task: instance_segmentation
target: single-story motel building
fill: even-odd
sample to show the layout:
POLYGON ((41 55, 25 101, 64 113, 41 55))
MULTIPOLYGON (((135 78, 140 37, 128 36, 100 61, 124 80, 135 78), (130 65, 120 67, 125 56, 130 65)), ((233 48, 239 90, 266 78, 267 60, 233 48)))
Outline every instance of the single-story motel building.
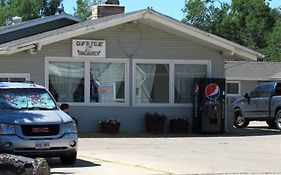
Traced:
MULTIPOLYGON (((93 7, 92 19, 83 21, 66 14, 56 15, 0 28, 0 80, 31 80, 48 88, 59 103, 68 103, 70 107, 70 114, 79 120, 79 133, 94 133, 99 131, 99 120, 112 118, 121 121, 120 133, 141 133, 145 132, 144 116, 146 112, 164 114, 169 118, 186 117, 192 120, 193 79, 201 77, 218 78, 225 78, 225 60, 254 61, 264 56, 255 51, 214 35, 185 24, 150 8, 124 14, 124 6, 112 4, 103 4, 93 7), (99 86, 98 93, 94 86, 99 86)), ((233 123, 228 121, 226 116, 226 123, 233 123)))

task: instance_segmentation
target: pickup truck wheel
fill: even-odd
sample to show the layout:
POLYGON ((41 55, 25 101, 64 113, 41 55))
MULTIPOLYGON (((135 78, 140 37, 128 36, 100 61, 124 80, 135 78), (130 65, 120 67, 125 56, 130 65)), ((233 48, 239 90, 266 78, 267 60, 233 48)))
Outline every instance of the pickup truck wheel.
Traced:
POLYGON ((236 112, 235 115, 234 126, 237 128, 244 128, 248 126, 250 121, 244 118, 240 112, 236 112))
POLYGON ((77 155, 77 152, 73 153, 69 155, 60 156, 61 163, 67 165, 71 165, 75 164, 77 155))
POLYGON ((266 122, 270 128, 276 128, 276 121, 274 120, 267 120, 266 122))
POLYGON ((281 130, 281 110, 279 110, 276 115, 276 123, 275 121, 276 125, 276 129, 277 129, 281 130))

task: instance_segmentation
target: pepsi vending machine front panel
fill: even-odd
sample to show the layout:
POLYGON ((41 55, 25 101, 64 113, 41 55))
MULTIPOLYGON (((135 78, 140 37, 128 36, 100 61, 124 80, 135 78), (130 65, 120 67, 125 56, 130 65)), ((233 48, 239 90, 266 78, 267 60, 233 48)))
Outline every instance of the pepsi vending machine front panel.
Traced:
POLYGON ((194 96, 193 101, 193 132, 200 133, 220 133, 224 131, 224 118, 225 110, 224 106, 225 100, 225 79, 219 79, 215 78, 209 79, 204 78, 194 79, 194 87, 193 92, 194 96))

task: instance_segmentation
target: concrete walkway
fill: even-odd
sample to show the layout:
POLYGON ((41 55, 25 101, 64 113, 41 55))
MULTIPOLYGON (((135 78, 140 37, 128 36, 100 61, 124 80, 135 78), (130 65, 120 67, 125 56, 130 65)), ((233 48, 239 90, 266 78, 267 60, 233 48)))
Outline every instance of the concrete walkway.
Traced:
POLYGON ((90 175, 176 175, 199 174, 281 174, 281 154, 280 150, 281 140, 281 132, 270 130, 265 127, 251 126, 249 131, 257 130, 261 134, 251 134, 247 135, 248 130, 242 131, 238 131, 241 133, 234 135, 204 136, 193 136, 173 138, 83 138, 79 140, 79 159, 76 165, 72 167, 62 167, 56 160, 51 160, 52 174, 57 175, 61 174, 90 175), (262 134, 262 129, 267 134, 262 134))

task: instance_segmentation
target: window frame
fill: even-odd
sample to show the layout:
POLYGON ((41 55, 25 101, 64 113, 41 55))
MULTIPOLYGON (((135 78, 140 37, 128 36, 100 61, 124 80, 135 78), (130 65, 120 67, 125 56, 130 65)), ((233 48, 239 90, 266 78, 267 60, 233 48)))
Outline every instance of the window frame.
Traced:
POLYGON ((238 85, 238 94, 228 94, 227 92, 227 88, 226 91, 226 96, 229 97, 237 97, 241 96, 241 82, 239 81, 226 81, 226 89, 227 87, 227 83, 237 83, 238 85))
POLYGON ((9 78, 7 79, 12 78, 25 78, 26 81, 29 81, 30 79, 30 74, 28 73, 0 73, 0 78, 9 78))
POLYGON ((84 64, 84 93, 84 102, 57 102, 60 103, 67 103, 73 106, 129 106, 129 59, 115 58, 117 59, 111 58, 112 59, 102 58, 84 58, 64 57, 46 57, 45 60, 45 88, 46 86, 48 90, 49 88, 49 62, 51 61, 64 62, 83 62, 84 64), (90 64, 94 62, 101 63, 122 63, 125 65, 124 68, 125 80, 124 78, 125 84, 125 99, 124 103, 113 103, 115 102, 109 103, 94 103, 90 102, 90 64))
POLYGON ((133 107, 193 107, 193 103, 175 103, 175 88, 174 90, 175 83, 174 79, 175 73, 175 65, 181 65, 179 64, 190 65, 194 64, 198 65, 202 64, 207 66, 207 78, 211 78, 211 60, 177 60, 167 59, 163 60, 155 59, 133 59, 132 62, 132 103, 133 107), (136 79, 135 81, 136 75, 136 65, 139 64, 168 64, 169 66, 169 102, 167 103, 137 103, 136 100, 136 79))

